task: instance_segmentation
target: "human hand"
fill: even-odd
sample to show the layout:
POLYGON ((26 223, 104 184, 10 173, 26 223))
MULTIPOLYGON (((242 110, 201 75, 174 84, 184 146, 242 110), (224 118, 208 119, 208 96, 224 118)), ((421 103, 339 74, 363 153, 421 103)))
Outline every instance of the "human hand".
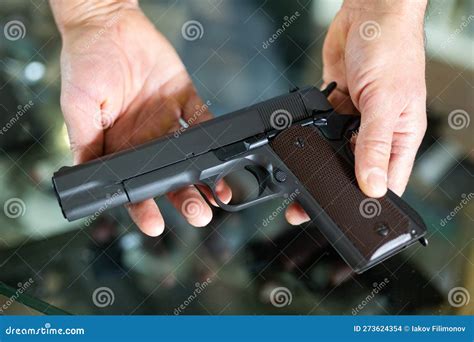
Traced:
MULTIPOLYGON (((63 39, 63 47, 61 55, 61 72, 62 76, 61 105, 68 131, 75 164, 82 163, 110 153, 129 148, 174 131, 180 127, 179 121, 180 117, 186 122, 198 123, 211 118, 211 114, 198 96, 190 78, 178 55, 168 41, 158 32, 141 11, 135 1, 88 1, 50 2, 63 39)), ((169 200, 193 226, 206 226, 212 218, 212 211, 194 185, 168 194, 169 200), (186 204, 192 199, 191 206, 186 204)), ((165 222, 154 200, 149 200, 127 206, 130 216, 143 232, 151 236, 157 236, 163 232, 165 222)), ((231 189, 222 182, 216 188, 217 195, 226 204, 231 198, 231 189)), ((215 204, 209 190, 202 188, 203 193, 215 204)))
MULTIPOLYGON (((348 0, 343 6, 330 26, 323 49, 324 72, 323 77, 325 84, 335 80, 339 86, 328 98, 338 113, 361 113, 361 122, 355 145, 355 173, 360 188, 367 196, 377 198, 383 196, 389 188, 399 195, 403 193, 409 178, 416 154, 426 129, 426 99, 424 42, 423 21, 426 1, 377 1, 373 0, 361 1, 348 0)), ((290 223, 297 225, 310 219, 301 207, 295 203, 290 206, 285 214, 290 223)))

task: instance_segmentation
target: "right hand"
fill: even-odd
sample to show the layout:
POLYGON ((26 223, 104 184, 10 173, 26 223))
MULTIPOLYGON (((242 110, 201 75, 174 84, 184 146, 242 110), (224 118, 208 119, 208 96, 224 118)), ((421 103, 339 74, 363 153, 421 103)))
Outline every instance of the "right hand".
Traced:
MULTIPOLYGON (((424 135, 427 126, 426 107, 425 62, 423 24, 426 1, 396 0, 392 1, 358 0, 346 0, 329 28, 323 49, 324 77, 325 84, 335 80, 339 86, 328 98, 339 113, 360 113, 361 122, 355 145, 355 174, 359 186, 366 196, 377 198, 384 196, 388 188, 398 195, 402 195, 408 182, 416 154, 424 135)), ((285 213, 289 223, 297 225, 310 219, 301 206, 294 202, 285 213)))
MULTIPOLYGON (((63 45, 61 60, 62 87, 61 92, 61 105, 68 131, 75 164, 82 163, 110 153, 138 145, 178 129, 180 117, 187 122, 191 117, 194 124, 210 119, 211 115, 198 96, 190 78, 176 52, 170 44, 153 26, 134 2, 119 1, 94 1, 52 2, 53 11, 62 35, 63 45), (202 108, 206 109, 204 113, 195 114, 202 108)), ((169 200, 193 226, 206 226, 212 218, 212 211, 194 185, 168 194, 169 200)), ((128 205, 129 215, 143 232, 151 236, 160 235, 164 229, 164 220, 153 198, 140 203, 128 205)), ((226 203, 231 199, 231 189, 222 181, 215 190, 222 201, 226 203)), ((211 203, 215 203, 209 191, 200 187, 211 203)))

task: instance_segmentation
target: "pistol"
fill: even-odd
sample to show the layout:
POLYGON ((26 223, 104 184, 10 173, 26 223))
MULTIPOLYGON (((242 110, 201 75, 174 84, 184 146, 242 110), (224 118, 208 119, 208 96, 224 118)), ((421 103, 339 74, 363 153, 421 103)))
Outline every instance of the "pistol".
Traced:
POLYGON ((417 241, 426 246, 426 228, 421 218, 406 202, 389 190, 384 197, 376 199, 365 196, 357 185, 354 169, 354 158, 350 144, 351 136, 356 133, 360 123, 359 116, 336 113, 327 98, 336 85, 332 82, 323 92, 315 87, 295 88, 288 93, 187 128, 176 134, 171 134, 128 150, 117 152, 77 166, 60 168, 53 176, 53 186, 64 217, 70 221, 100 213, 107 209, 156 197, 188 185, 199 184, 208 186, 219 208, 233 212, 279 197, 298 201, 324 236, 353 270, 359 274, 417 241), (217 182, 236 170, 247 170, 258 180, 257 196, 241 203, 223 203, 216 194, 215 187, 217 182))

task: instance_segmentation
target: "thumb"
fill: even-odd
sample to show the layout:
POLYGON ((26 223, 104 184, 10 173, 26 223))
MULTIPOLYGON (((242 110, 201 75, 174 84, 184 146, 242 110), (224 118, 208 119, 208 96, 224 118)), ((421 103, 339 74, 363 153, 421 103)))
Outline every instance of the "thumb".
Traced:
POLYGON ((365 102, 361 101, 360 112, 361 110, 361 122, 355 148, 355 171, 357 180, 360 188, 368 197, 382 197, 387 192, 387 178, 388 168, 391 152, 392 140, 395 123, 395 119, 397 115, 394 111, 394 107, 387 96, 376 95, 371 97, 369 101, 365 102))

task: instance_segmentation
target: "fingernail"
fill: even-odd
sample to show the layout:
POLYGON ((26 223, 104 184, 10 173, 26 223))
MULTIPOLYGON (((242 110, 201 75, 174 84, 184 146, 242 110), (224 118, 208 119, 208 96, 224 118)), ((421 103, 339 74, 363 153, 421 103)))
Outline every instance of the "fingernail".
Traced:
POLYGON ((367 184, 371 191, 371 196, 374 197, 380 197, 384 195, 386 193, 387 189, 387 176, 385 171, 379 168, 373 168, 372 171, 371 169, 367 178, 367 184))
POLYGON ((154 230, 155 236, 156 238, 156 236, 160 236, 164 231, 164 225, 159 225, 157 226, 156 226, 154 230))

